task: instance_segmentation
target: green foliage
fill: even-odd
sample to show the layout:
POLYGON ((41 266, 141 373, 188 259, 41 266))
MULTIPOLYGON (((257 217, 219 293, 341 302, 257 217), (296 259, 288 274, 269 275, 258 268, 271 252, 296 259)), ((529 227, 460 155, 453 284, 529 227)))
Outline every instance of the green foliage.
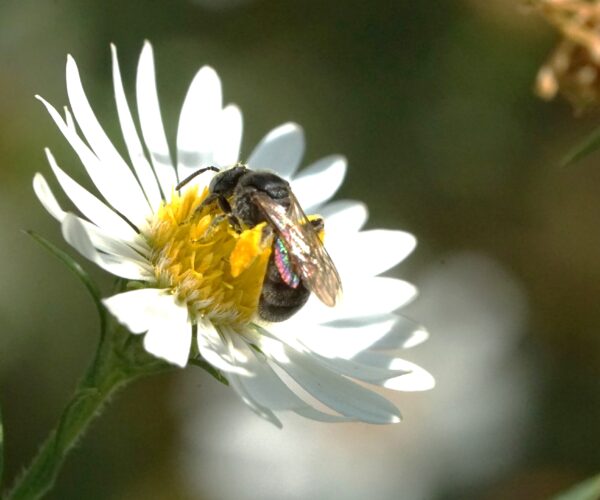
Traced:
POLYGON ((578 484, 572 488, 554 498, 554 500, 596 500, 600 499, 600 473, 578 484))
POLYGON ((568 166, 582 159, 600 148, 600 127, 598 127, 581 142, 570 151, 567 154, 561 161, 561 166, 568 166))
POLYGON ((102 304, 100 291, 95 283, 84 269, 68 254, 40 235, 32 231, 28 230, 24 232, 29 235, 46 249, 53 255, 66 265, 69 270, 78 278, 87 290, 93 300, 99 315, 101 333, 103 336, 106 328, 106 310, 102 304))

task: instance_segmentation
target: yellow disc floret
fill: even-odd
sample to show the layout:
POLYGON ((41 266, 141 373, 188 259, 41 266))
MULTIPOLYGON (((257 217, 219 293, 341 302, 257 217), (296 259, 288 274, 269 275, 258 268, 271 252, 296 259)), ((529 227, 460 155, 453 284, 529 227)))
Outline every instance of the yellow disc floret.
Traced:
POLYGON ((206 188, 199 196, 197 186, 192 186, 182 194, 174 192, 169 203, 163 203, 150 222, 144 234, 152 250, 151 260, 159 287, 172 289, 180 301, 186 303, 192 317, 207 319, 216 324, 237 325, 251 321, 256 312, 271 251, 271 239, 262 237, 265 224, 260 224, 251 229, 245 229, 239 234, 235 231, 216 203, 200 208, 202 202, 209 193, 206 188))

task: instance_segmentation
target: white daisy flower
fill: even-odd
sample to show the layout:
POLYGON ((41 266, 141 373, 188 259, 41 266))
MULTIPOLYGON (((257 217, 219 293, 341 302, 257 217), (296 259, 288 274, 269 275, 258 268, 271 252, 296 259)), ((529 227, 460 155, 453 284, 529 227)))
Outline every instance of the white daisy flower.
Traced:
POLYGON ((135 288, 103 300, 108 310, 134 334, 143 334, 146 351, 183 368, 196 353, 222 372, 247 405, 259 415, 281 426, 274 412, 287 409, 309 418, 325 421, 361 421, 380 424, 398 422, 401 414, 393 404, 361 382, 405 392, 433 388, 434 380, 424 369, 397 357, 397 350, 419 344, 429 336, 422 327, 393 312, 416 296, 415 287, 401 280, 378 276, 403 260, 416 246, 413 235, 393 230, 361 230, 367 218, 366 206, 353 200, 327 203, 341 185, 346 171, 346 159, 336 155, 325 157, 297 173, 305 147, 302 128, 290 122, 268 132, 244 162, 252 170, 268 169, 287 181, 307 214, 318 213, 324 218, 326 247, 339 271, 345 289, 341 302, 330 309, 312 295, 300 312, 277 324, 260 319, 258 305, 272 246, 263 242, 262 225, 236 232, 216 203, 198 208, 208 193, 208 184, 214 174, 206 172, 176 191, 177 183, 204 166, 226 168, 238 162, 242 131, 242 112, 233 104, 223 107, 220 79, 211 67, 202 67, 191 83, 180 113, 174 164, 159 111, 152 46, 144 44, 137 71, 136 92, 141 138, 138 133, 122 84, 116 50, 112 46, 113 80, 117 111, 129 157, 130 166, 113 145, 99 123, 85 95, 75 61, 69 55, 65 69, 70 107, 63 116, 43 98, 39 98, 78 156, 103 200, 85 189, 60 168, 48 148, 45 153, 59 184, 83 217, 62 210, 41 173, 34 175, 35 193, 48 212, 60 222, 65 240, 85 257, 112 274, 138 284, 135 288))

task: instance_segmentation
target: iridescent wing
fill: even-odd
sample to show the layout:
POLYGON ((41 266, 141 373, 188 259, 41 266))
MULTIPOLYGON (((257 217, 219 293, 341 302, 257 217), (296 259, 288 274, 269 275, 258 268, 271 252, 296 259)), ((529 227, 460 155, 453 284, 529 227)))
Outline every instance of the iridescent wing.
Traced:
POLYGON ((275 201, 265 193, 259 191, 252 194, 252 198, 288 249, 294 270, 300 277, 305 286, 310 290, 324 303, 329 306, 334 306, 342 290, 341 280, 337 270, 313 226, 303 211, 294 195, 290 192, 291 207, 287 209, 275 201))
POLYGON ((296 289, 300 283, 300 278, 294 271, 294 266, 291 255, 286 246, 284 241, 281 237, 276 236, 273 241, 273 245, 272 245, 274 261, 280 276, 284 282, 291 288, 296 289))

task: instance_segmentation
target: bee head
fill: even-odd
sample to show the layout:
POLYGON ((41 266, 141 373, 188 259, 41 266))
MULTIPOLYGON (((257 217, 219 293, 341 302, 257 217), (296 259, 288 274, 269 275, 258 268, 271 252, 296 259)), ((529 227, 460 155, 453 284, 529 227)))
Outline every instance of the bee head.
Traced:
POLYGON ((247 192, 254 190, 264 192, 271 198, 275 200, 284 202, 285 200, 289 199, 290 187, 289 183, 284 179, 273 173, 266 171, 249 171, 240 181, 240 188, 247 192))
POLYGON ((214 176, 210 183, 209 188, 210 192, 228 197, 231 195, 241 179, 249 170, 243 165, 237 165, 214 176))

